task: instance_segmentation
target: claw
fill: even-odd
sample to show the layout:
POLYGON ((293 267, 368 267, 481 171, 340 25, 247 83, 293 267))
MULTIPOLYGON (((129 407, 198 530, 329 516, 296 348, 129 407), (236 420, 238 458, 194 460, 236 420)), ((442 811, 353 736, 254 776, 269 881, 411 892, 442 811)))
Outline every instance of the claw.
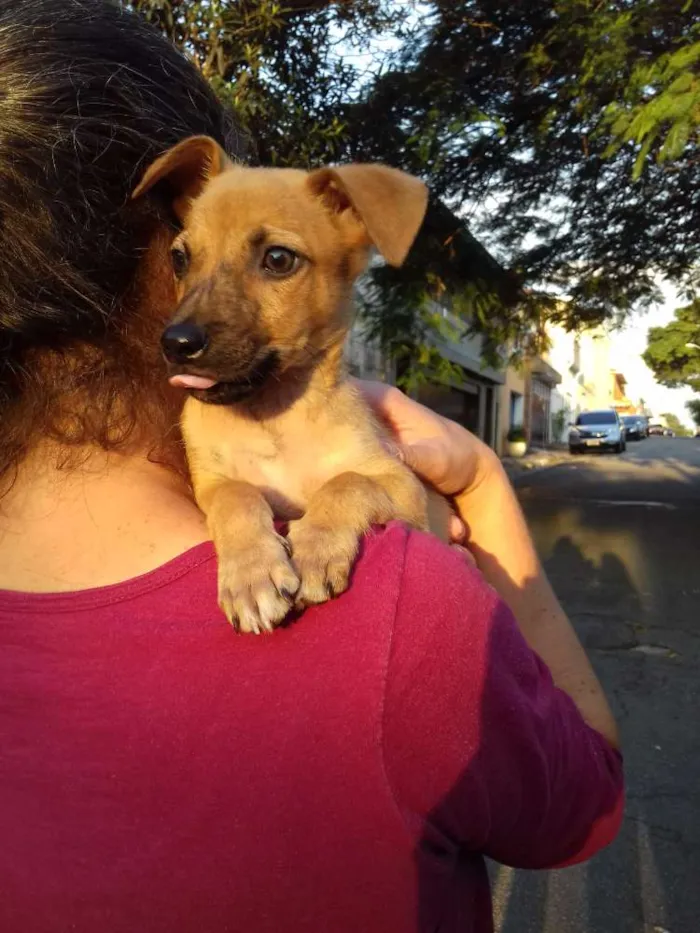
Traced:
POLYGON ((294 595, 299 588, 300 582, 287 556, 287 542, 275 535, 249 551, 245 550, 238 554, 228 554, 227 559, 219 558, 219 605, 233 627, 241 633, 258 635, 273 632, 275 627, 283 621, 292 608, 294 595))

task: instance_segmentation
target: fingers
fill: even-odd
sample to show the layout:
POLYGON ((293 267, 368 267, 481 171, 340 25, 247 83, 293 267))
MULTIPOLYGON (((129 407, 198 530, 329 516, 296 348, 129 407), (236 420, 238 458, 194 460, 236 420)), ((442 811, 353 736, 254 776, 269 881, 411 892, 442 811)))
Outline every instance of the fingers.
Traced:
POLYGON ((399 445, 398 452, 400 458, 416 475, 440 489, 445 471, 445 451, 439 443, 433 440, 427 440, 409 444, 399 445))
POLYGON ((401 409, 402 403, 409 401, 405 395, 394 386, 380 382, 359 380, 351 377, 352 383, 379 416, 390 424, 396 423, 397 411, 401 409))
POLYGON ((390 390, 394 387, 382 382, 367 380, 360 380, 354 377, 350 377, 350 381, 372 405, 379 407, 385 403, 386 397, 390 390))
POLYGON ((359 380, 351 377, 351 382, 380 417, 392 424, 399 427, 405 424, 410 427, 431 426, 433 429, 444 420, 440 415, 411 398, 396 386, 380 382, 359 380))
POLYGON ((460 544, 464 542, 467 536, 467 531, 464 522, 456 515, 452 515, 450 519, 449 530, 450 540, 455 544, 460 544))
POLYGON ((366 382, 354 379, 353 384, 383 421, 388 424, 399 446, 398 455, 421 479, 430 483, 445 495, 458 495, 471 484, 477 471, 478 461, 490 455, 491 451, 461 426, 446 419, 409 398, 395 387, 380 382, 366 382))

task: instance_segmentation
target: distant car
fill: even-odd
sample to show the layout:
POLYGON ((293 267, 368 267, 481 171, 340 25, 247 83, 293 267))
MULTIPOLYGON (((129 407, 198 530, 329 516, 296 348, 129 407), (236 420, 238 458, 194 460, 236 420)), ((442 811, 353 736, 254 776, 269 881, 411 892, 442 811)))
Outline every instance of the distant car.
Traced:
POLYGON ((665 430, 662 425, 656 424, 649 424, 649 436, 654 435, 663 436, 665 430))
POLYGON ((647 433, 646 425, 640 416, 630 415, 620 417, 625 429, 626 440, 641 440, 645 438, 647 433))
POLYGON ((671 429, 667 428, 663 430, 663 435, 667 437, 675 437, 675 432, 671 429))
POLYGON ((611 408, 597 411, 582 412, 577 418, 569 433, 569 449, 572 454, 580 453, 586 450, 612 450, 617 453, 623 452, 626 448, 626 441, 625 428, 617 412, 611 408))

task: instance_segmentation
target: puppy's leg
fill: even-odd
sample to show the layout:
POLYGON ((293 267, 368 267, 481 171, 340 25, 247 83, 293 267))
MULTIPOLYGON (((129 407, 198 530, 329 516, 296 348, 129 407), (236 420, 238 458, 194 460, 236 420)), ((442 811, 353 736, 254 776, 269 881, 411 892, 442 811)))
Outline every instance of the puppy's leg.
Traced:
POLYGON ((231 624, 242 632, 259 634, 263 631, 272 631, 288 614, 299 586, 299 580, 290 561, 287 541, 275 532, 272 510, 261 492, 251 484, 214 475, 200 475, 193 479, 197 501, 206 516, 218 558, 218 589, 219 605, 231 624))
POLYGON ((299 606, 322 603, 347 589, 350 573, 357 555, 359 540, 373 524, 384 524, 393 519, 404 520, 416 528, 428 530, 426 490, 408 468, 388 460, 375 472, 346 472, 335 477, 321 487, 313 497, 303 518, 290 524, 289 538, 292 546, 292 559, 301 581, 296 601, 299 606))

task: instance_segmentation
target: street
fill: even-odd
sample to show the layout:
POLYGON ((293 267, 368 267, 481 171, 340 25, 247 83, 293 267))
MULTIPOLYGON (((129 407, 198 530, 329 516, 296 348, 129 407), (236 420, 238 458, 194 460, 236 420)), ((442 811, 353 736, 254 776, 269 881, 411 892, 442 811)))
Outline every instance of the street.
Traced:
POLYGON ((577 629, 607 690, 621 729, 628 784, 626 821, 616 844, 586 865, 551 873, 518 872, 493 866, 494 898, 498 933, 696 933, 700 928, 700 888, 697 881, 700 846, 700 439, 653 438, 629 444, 626 455, 587 456, 519 478, 517 485, 536 543, 554 586, 577 629))

